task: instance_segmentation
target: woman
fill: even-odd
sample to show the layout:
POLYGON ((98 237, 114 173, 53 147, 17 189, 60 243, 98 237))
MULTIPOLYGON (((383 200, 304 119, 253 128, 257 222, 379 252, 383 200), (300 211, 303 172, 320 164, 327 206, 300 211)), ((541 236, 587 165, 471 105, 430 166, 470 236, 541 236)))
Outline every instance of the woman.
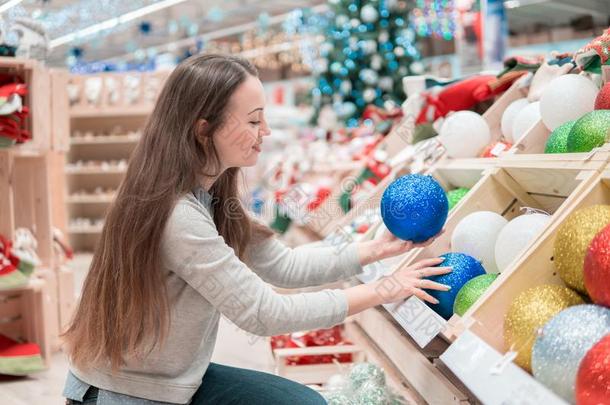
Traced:
POLYGON ((408 251, 414 245, 386 235, 381 240, 350 245, 338 253, 331 247, 287 249, 273 237, 270 230, 249 217, 237 198, 239 168, 255 165, 264 137, 271 134, 264 118, 264 92, 254 67, 248 61, 231 56, 206 55, 190 58, 178 66, 167 80, 144 130, 114 204, 110 210, 74 318, 64 337, 72 365, 64 392, 69 403, 128 404, 189 403, 204 404, 325 404, 321 396, 308 388, 272 375, 209 363, 215 343, 220 314, 250 333, 266 336, 307 329, 331 327, 343 321, 347 316, 383 303, 400 300, 413 294, 431 302, 435 300, 420 288, 448 289, 421 277, 449 272, 449 268, 429 267, 439 264, 442 259, 430 259, 376 283, 346 289, 287 295, 278 294, 269 286, 296 287, 319 285, 356 275, 366 264, 408 251))

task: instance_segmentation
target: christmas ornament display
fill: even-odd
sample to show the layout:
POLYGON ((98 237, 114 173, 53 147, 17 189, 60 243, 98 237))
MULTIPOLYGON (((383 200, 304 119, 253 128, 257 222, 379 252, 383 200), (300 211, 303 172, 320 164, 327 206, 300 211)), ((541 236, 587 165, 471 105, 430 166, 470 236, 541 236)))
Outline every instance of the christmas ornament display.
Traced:
POLYGON ((470 158, 478 156, 481 151, 491 140, 491 134, 489 126, 482 116, 472 111, 459 111, 447 117, 441 128, 438 139, 446 149, 448 156, 455 158, 470 158))
POLYGON ((595 205, 586 208, 582 208, 570 214, 557 231, 556 238, 554 244, 554 262, 559 275, 568 286, 582 293, 586 293, 583 270, 585 255, 591 241, 600 230, 610 223, 610 205, 595 205))
POLYGON ((449 205, 449 210, 453 209, 459 202, 469 191, 469 189, 465 188, 458 188, 447 192, 447 197, 449 205))
POLYGON ((554 316, 568 307, 584 303, 578 294, 565 286, 544 284, 532 287, 522 292, 513 300, 504 317, 504 340, 506 350, 512 350, 517 352, 515 363, 526 370, 531 372, 531 353, 538 330, 542 327, 554 316))
POLYGON ((610 110, 610 82, 607 82, 602 88, 599 92, 595 100, 594 107, 595 110, 610 110))
POLYGON ((521 253, 523 253, 537 235, 544 229, 551 219, 549 215, 538 213, 533 213, 519 216, 513 219, 502 228, 496 240, 494 251, 495 262, 500 272, 504 271, 521 253))
POLYGON ((444 191, 432 176, 428 176, 417 174, 411 174, 396 179, 387 187, 382 196, 380 207, 383 220, 388 229, 398 238, 415 242, 422 242, 427 240, 439 233, 444 225, 448 212, 448 202, 444 191))
POLYGON ((610 139, 608 134, 610 130, 610 110, 596 110, 586 114, 577 120, 570 131, 567 141, 567 148, 568 152, 588 152, 597 147, 601 146, 610 139))
POLYGON ((584 263, 584 281, 587 292, 594 303, 608 307, 610 307, 610 225, 606 225, 592 240, 587 250, 584 263))
POLYGON ((462 317, 466 311, 480 298, 498 276, 497 272, 490 274, 484 274, 473 278, 466 283, 459 291, 455 299, 453 310, 454 313, 462 317))
POLYGON ((552 132, 546 142, 544 153, 568 153, 567 144, 568 136, 572 128, 576 122, 576 120, 572 121, 569 121, 561 125, 554 130, 552 132))
POLYGON ((534 377, 571 404, 575 402, 575 386, 577 371, 582 359, 591 348, 606 335, 610 333, 610 309, 595 305, 578 305, 566 309, 560 312, 547 323, 537 337, 532 350, 532 368, 534 377))
POLYGON ((501 129, 502 133, 506 140, 513 142, 517 141, 513 138, 513 124, 514 120, 519 112, 529 104, 528 100, 525 98, 521 98, 512 102, 505 110, 502 116, 501 123, 501 129))
POLYGON ((425 303, 443 318, 448 319, 453 315, 454 302, 459 291, 467 282, 475 277, 485 274, 485 270, 479 261, 471 256, 461 253, 447 253, 441 256, 445 260, 437 266, 442 267, 451 267, 452 271, 450 273, 438 276, 427 277, 431 280, 452 287, 449 291, 428 290, 427 292, 439 301, 439 304, 425 303))
POLYGON ((495 259, 495 247, 497 238, 501 230, 508 222, 505 218, 495 212, 487 211, 478 211, 465 217, 458 223, 453 232, 451 240, 452 251, 465 253, 481 261, 481 262, 487 273, 497 273, 498 269, 495 259))
POLYGON ((576 403, 579 405, 593 405, 608 404, 610 400, 610 334, 603 338, 590 349, 582 360, 579 367, 576 380, 576 403))
POLYGON ((540 119, 540 102, 534 102, 529 104, 520 110, 515 117, 512 127, 513 130, 512 135, 512 139, 516 142, 522 138, 525 135, 529 129, 537 123, 540 119))
POLYGON ((546 127, 552 131, 564 123, 581 117, 588 112, 593 111, 595 99, 599 90, 592 81, 583 76, 572 74, 567 74, 553 79, 547 86, 542 93, 540 101, 540 111, 542 119, 546 127))

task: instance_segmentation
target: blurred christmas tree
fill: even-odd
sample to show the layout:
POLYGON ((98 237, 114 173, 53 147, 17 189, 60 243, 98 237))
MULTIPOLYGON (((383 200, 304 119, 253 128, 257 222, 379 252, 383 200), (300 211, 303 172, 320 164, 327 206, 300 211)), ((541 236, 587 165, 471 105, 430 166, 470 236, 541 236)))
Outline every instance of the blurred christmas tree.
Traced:
POLYGON ((356 126, 364 108, 370 103, 382 107, 388 102, 400 105, 406 97, 402 88, 402 78, 413 73, 410 65, 421 56, 415 45, 416 32, 409 26, 409 6, 406 0, 328 0, 335 17, 328 24, 325 41, 320 45, 320 58, 314 63, 314 72, 317 77, 317 87, 313 88, 312 95, 318 112, 323 106, 331 104, 338 117, 349 126, 356 126))

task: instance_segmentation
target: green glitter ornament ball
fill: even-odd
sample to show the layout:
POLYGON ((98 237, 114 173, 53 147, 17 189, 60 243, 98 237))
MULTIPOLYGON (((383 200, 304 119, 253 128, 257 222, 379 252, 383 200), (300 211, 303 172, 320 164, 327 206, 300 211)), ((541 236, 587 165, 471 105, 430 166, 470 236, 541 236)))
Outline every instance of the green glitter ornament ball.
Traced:
POLYGON ((453 312, 461 317, 483 294, 498 276, 498 273, 490 273, 478 276, 468 281, 459 291, 454 302, 453 312))
POLYGON ((601 146, 608 141, 608 133, 610 130, 610 110, 596 110, 586 114, 577 120, 569 133, 567 141, 567 152, 588 152, 597 147, 601 146))
POLYGON ((449 205, 449 210, 453 209, 459 202, 470 190, 466 188, 457 188, 446 193, 449 205))
POLYGON ((568 121, 557 128, 552 132, 547 140, 545 148, 544 153, 567 153, 567 142, 568 136, 572 128, 576 122, 576 120, 568 121))

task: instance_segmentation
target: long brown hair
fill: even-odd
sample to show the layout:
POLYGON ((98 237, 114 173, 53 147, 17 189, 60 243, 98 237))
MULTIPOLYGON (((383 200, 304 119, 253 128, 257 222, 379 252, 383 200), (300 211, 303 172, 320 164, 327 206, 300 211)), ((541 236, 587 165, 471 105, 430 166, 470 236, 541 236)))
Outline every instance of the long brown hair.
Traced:
POLYGON ((238 57, 209 54, 190 58, 177 66, 169 77, 145 126, 142 137, 131 158, 125 178, 110 209, 83 288, 79 305, 71 324, 63 336, 73 363, 82 368, 101 362, 109 362, 114 370, 124 363, 124 353, 141 353, 163 343, 169 326, 169 300, 163 271, 160 266, 160 242, 168 218, 179 198, 200 185, 204 176, 218 177, 210 190, 218 208, 231 204, 231 215, 225 215, 225 209, 214 209, 214 220, 219 233, 242 259, 254 231, 258 236, 269 237, 273 232, 263 226, 251 221, 242 205, 237 203, 239 168, 229 168, 220 174, 221 167, 212 136, 225 123, 228 102, 236 89, 249 75, 257 76, 257 71, 251 63, 238 57), (204 135, 197 127, 201 119, 207 120, 208 124, 204 135))

